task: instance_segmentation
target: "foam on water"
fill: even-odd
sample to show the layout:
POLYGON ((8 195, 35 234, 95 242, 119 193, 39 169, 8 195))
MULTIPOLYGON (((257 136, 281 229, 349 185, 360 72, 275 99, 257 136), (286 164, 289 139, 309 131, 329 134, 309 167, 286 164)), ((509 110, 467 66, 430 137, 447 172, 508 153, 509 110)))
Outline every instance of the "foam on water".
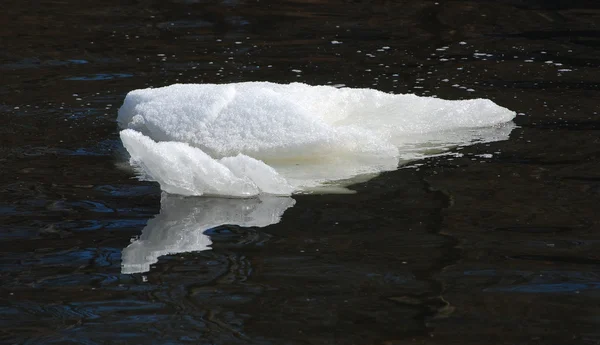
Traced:
POLYGON ((230 84, 178 84, 162 88, 138 90, 129 93, 119 111, 118 122, 125 130, 120 133, 123 143, 131 155, 131 161, 145 178, 158 181, 165 192, 187 195, 224 195, 241 197, 259 194, 289 194, 294 191, 309 190, 357 176, 396 169, 400 161, 407 161, 445 150, 452 146, 507 139, 514 125, 508 123, 515 117, 515 113, 486 99, 451 101, 412 95, 394 95, 371 89, 338 88, 329 86, 312 86, 300 83, 276 84, 262 81, 230 84))

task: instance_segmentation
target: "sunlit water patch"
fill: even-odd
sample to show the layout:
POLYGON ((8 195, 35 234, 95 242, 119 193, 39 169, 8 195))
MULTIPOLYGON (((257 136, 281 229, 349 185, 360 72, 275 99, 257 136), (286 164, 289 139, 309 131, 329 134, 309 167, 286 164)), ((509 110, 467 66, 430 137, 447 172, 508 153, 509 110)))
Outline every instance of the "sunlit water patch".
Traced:
POLYGON ((120 134, 124 145, 131 157, 130 161, 142 178, 159 182, 163 190, 173 194, 247 197, 262 194, 289 195, 294 192, 321 190, 330 191, 337 186, 351 183, 356 178, 363 180, 383 171, 396 170, 399 164, 443 152, 455 146, 506 140, 514 126, 511 121, 517 114, 486 99, 451 101, 405 94, 395 95, 371 89, 338 88, 329 86, 312 86, 300 83, 282 84, 263 82, 248 82, 229 84, 179 84, 153 89, 136 90, 129 93, 119 111, 118 122, 123 129, 120 134))

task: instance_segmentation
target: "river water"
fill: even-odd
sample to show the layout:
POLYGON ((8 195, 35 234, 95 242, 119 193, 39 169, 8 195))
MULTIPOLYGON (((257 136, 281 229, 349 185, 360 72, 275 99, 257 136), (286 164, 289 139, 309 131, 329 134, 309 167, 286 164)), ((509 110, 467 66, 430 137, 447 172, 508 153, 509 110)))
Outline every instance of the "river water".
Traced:
POLYGON ((596 211, 600 196, 599 106, 600 100, 600 5, 595 1, 291 1, 181 0, 159 1, 3 1, 0 20, 0 342, 10 344, 600 344, 600 217, 596 211), (449 99, 487 98, 519 113, 509 140, 454 149, 447 155, 419 161, 350 187, 356 194, 300 195, 273 200, 185 199, 162 194, 157 184, 135 179, 118 136, 117 111, 129 90, 181 83, 227 83, 253 80, 361 87, 449 99))

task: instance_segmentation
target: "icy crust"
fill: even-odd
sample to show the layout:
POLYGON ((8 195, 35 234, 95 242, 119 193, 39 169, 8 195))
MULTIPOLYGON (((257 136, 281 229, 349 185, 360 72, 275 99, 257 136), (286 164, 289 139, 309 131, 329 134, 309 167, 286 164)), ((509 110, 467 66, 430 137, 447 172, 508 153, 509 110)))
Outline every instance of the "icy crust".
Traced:
POLYGON ((130 161, 134 167, 138 168, 140 174, 147 179, 157 181, 160 185, 162 190, 169 193, 189 196, 209 195, 222 196, 249 197, 263 193, 278 195, 290 195, 293 189, 273 168, 262 162, 242 154, 232 157, 227 157, 220 159, 214 159, 199 149, 184 143, 171 141, 158 143, 138 132, 127 128, 119 133, 125 147, 131 156, 130 161))
POLYGON ((510 121, 516 114, 485 99, 453 101, 410 95, 394 95, 371 89, 338 88, 327 86, 312 86, 300 83, 282 84, 263 82, 249 82, 232 84, 177 84, 161 88, 130 91, 119 111, 118 121, 122 127, 136 129, 158 141, 171 141, 186 142, 215 157, 233 156, 242 153, 258 159, 288 159, 311 158, 333 154, 359 154, 398 155, 398 150, 390 140, 403 134, 437 132, 455 128, 485 127, 510 121))
POLYGON ((231 84, 178 84, 161 88, 131 91, 127 96, 118 116, 120 127, 129 129, 121 133, 122 140, 132 157, 132 162, 148 178, 158 181, 166 192, 188 195, 214 195, 249 196, 263 193, 285 194, 364 174, 396 169, 399 161, 412 159, 453 146, 507 139, 513 127, 505 124, 514 118, 515 113, 486 99, 451 101, 412 95, 394 95, 375 90, 312 86, 300 83, 276 84, 262 81, 231 84))

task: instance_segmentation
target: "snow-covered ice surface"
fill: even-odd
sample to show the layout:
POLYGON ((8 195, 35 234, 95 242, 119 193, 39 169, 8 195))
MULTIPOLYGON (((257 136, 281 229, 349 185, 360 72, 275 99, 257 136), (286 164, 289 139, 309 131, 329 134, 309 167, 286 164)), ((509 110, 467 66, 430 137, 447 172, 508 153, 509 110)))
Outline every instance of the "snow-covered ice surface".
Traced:
POLYGON ((255 198, 237 199, 227 198, 204 198, 184 197, 163 193, 161 200, 161 212, 154 218, 149 220, 141 235, 122 251, 122 264, 121 271, 125 274, 137 273, 149 271, 151 265, 157 262, 160 256, 187 252, 209 250, 212 243, 209 237, 203 231, 222 225, 236 225, 250 227, 265 227, 279 222, 283 213, 295 204, 295 200, 289 197, 278 197, 265 195, 255 198))
POLYGON ((289 195, 294 192, 321 190, 328 191, 379 172, 393 170, 401 163, 439 153, 458 145, 506 140, 514 126, 511 121, 517 114, 486 99, 452 101, 412 95, 394 95, 371 89, 338 88, 330 86, 312 86, 300 83, 282 84, 263 82, 247 82, 230 84, 177 84, 162 88, 135 90, 128 94, 118 114, 122 142, 131 156, 130 161, 142 178, 159 182, 163 190, 173 194, 248 197, 261 194, 289 195))

